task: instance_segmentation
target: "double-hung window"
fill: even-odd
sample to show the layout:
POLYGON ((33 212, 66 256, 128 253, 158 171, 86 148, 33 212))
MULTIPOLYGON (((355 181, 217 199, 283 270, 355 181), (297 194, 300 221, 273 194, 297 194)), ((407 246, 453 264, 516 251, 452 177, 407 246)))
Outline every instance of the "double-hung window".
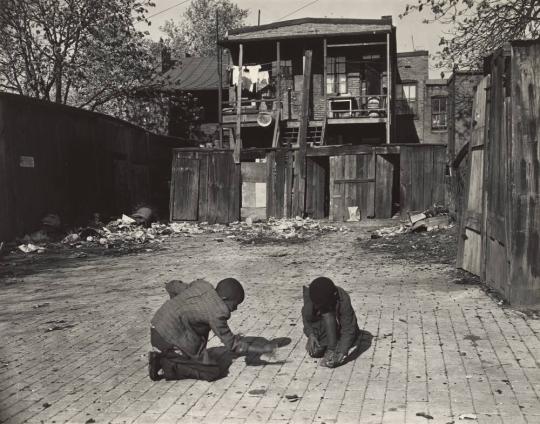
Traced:
POLYGON ((441 96, 436 97, 432 97, 431 101, 432 105, 431 109, 432 121, 432 130, 447 130, 447 97, 441 96))
POLYGON ((326 67, 327 65, 327 79, 326 83, 327 93, 336 94, 342 94, 347 93, 347 83, 346 64, 345 57, 328 57, 326 67))
POLYGON ((413 115, 416 117, 418 113, 417 106, 417 82, 407 82, 397 86, 397 91, 396 95, 397 99, 398 113, 401 114, 413 115))

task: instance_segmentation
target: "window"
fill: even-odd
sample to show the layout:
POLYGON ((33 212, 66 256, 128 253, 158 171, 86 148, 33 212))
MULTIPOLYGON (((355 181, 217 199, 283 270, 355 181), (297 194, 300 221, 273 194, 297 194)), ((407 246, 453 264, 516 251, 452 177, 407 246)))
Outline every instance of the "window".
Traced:
POLYGON ((396 95, 397 101, 397 114, 409 114, 417 116, 417 82, 412 82, 410 83, 404 83, 400 85, 397 85, 397 91, 396 95))
POLYGON ((327 57, 327 79, 326 83, 327 93, 343 94, 347 92, 347 83, 346 66, 345 57, 327 57))
POLYGON ((432 130, 447 130, 447 97, 432 97, 432 130))

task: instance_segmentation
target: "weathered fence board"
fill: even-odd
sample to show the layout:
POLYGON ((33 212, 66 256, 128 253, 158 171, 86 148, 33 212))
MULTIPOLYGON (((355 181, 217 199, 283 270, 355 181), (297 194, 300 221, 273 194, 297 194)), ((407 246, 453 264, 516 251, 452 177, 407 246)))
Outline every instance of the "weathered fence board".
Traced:
POLYGON ((199 168, 200 160, 196 159, 184 157, 176 157, 173 163, 172 174, 172 185, 171 190, 173 194, 171 197, 173 199, 171 207, 171 220, 198 220, 199 174, 200 176, 199 168))
POLYGON ((388 155, 376 155, 376 162, 375 205, 375 218, 390 218, 392 215, 392 200, 394 176, 394 165, 388 155))
POLYGON ((321 219, 327 216, 326 205, 328 194, 328 158, 322 158, 314 157, 312 158, 307 158, 307 171, 306 175, 307 179, 306 196, 306 212, 307 216, 317 219, 321 219))
POLYGON ((240 165, 235 164, 231 151, 225 150, 190 150, 178 149, 174 151, 173 170, 177 168, 182 170, 173 174, 174 179, 171 184, 171 220, 194 220, 205 221, 209 223, 226 223, 235 221, 240 218, 240 165), (196 163, 197 161, 196 171, 194 164, 191 172, 185 169, 187 165, 196 163), (190 206, 184 205, 184 202, 190 202, 190 206), (176 188, 182 185, 182 189, 176 188))
POLYGON ((364 219, 375 215, 375 154, 364 154, 362 155, 354 155, 334 156, 330 157, 330 219, 337 221, 347 221, 350 217, 348 207, 357 207, 360 214, 360 218, 364 219))
POLYGON ((512 284, 511 299, 516 303, 523 304, 540 303, 540 71, 540 42, 513 43, 512 67, 511 72, 513 81, 511 110, 512 118, 510 129, 512 138, 511 153, 512 182, 511 201, 512 208, 509 223, 509 232, 513 235, 510 253, 510 280, 512 284))
POLYGON ((187 144, 184 140, 155 135, 126 122, 104 115, 16 95, 0 93, 0 239, 8 240, 40 228, 43 216, 52 213, 58 214, 65 226, 86 224, 94 213, 100 213, 104 220, 117 217, 123 213, 130 214, 139 203, 150 204, 157 208, 160 216, 166 218, 169 214, 169 186, 171 167, 172 149, 187 144))
POLYGON ((401 146, 400 151, 400 202, 402 215, 412 211, 422 211, 436 204, 445 204, 445 146, 425 145, 415 145, 401 146))
POLYGON ((469 147, 468 159, 469 163, 467 168, 465 198, 463 204, 463 211, 460 224, 460 237, 458 237, 458 245, 457 266, 477 275, 481 275, 482 265, 483 245, 482 241, 483 221, 484 160, 484 153, 486 126, 486 91, 490 83, 490 77, 485 77, 479 84, 473 102, 473 122, 469 147))

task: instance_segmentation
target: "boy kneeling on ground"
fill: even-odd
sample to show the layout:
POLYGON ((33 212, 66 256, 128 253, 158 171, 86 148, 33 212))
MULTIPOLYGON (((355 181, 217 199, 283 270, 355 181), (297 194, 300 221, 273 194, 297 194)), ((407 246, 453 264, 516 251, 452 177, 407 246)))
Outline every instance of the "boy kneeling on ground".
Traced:
POLYGON ((332 368, 342 365, 347 357, 350 348, 357 344, 359 340, 360 332, 357 322, 356 316, 351 303, 350 297, 342 288, 337 286, 329 279, 325 277, 317 277, 308 287, 304 287, 304 305, 302 309, 304 332, 308 338, 306 349, 311 357, 318 358, 323 358, 320 363, 321 366, 332 368))
POLYGON ((149 353, 149 377, 155 381, 164 378, 168 380, 195 379, 213 381, 224 376, 227 371, 206 349, 210 330, 220 339, 229 352, 237 355, 271 353, 275 351, 276 345, 268 343, 261 347, 248 345, 240 336, 232 333, 227 323, 231 315, 244 300, 244 288, 235 278, 226 278, 218 283, 215 289, 209 282, 200 279, 187 284, 177 280, 167 283, 166 288, 171 297, 156 312, 151 322, 151 343, 155 350, 149 353))

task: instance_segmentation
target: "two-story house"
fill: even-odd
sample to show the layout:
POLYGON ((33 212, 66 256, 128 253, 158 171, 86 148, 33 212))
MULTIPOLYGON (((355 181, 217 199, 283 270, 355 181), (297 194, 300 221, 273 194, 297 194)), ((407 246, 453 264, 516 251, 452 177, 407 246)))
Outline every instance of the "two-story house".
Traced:
MULTIPOLYGON (((436 113, 431 105, 416 97, 432 83, 428 79, 427 52, 410 52, 410 62, 421 60, 425 66, 407 68, 406 57, 396 53, 396 30, 389 15, 378 19, 334 19, 306 18, 232 30, 218 43, 226 51, 228 72, 225 90, 219 91, 220 140, 216 150, 178 153, 178 172, 184 173, 190 184, 198 183, 203 197, 216 201, 231 196, 233 207, 224 204, 222 216, 207 215, 217 209, 202 204, 200 194, 189 194, 198 199, 205 218, 225 221, 237 216, 235 202, 241 203, 242 217, 255 212, 265 216, 307 216, 340 220, 389 217, 398 212, 417 211, 445 201, 445 181, 446 147, 443 141, 444 110, 441 105, 436 113), (436 137, 423 144, 426 133, 424 121, 436 116, 441 123, 434 133, 436 137), (224 195, 225 183, 214 182, 222 167, 230 174, 219 176, 220 181, 231 181, 235 189, 224 195), (203 184, 209 184, 219 192, 208 194, 203 184), (232 166, 225 157, 232 152, 232 166), (239 189, 234 181, 240 181, 239 189)), ((187 214, 181 209, 172 219, 186 219, 187 214)), ((189 217, 202 214, 191 207, 189 217)))

